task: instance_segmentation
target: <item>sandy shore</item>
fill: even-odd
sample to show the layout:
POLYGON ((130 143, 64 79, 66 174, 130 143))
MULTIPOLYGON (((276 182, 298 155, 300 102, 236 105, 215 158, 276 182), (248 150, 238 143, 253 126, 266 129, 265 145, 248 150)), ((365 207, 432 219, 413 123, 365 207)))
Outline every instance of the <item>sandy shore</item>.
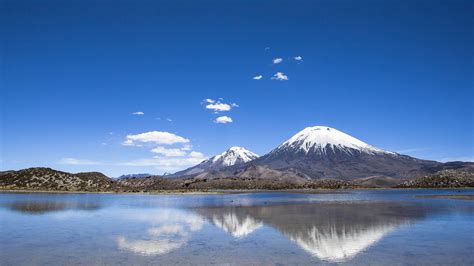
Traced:
POLYGON ((415 196, 415 198, 426 198, 443 199, 448 199, 465 200, 474 200, 474 195, 431 195, 429 196, 415 196))

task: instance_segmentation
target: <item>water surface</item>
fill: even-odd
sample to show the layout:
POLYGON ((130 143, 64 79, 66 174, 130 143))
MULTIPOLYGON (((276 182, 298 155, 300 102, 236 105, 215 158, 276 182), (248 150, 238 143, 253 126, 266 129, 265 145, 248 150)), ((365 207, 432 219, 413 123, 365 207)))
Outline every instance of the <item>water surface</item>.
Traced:
POLYGON ((350 191, 305 194, 280 192, 213 195, 171 195, 0 193, 0 256, 2 265, 87 264, 113 265, 148 264, 239 264, 262 265, 289 264, 311 265, 316 264, 386 265, 427 264, 458 265, 474 265, 474 201, 435 197, 446 195, 474 195, 474 190, 358 190, 350 191))

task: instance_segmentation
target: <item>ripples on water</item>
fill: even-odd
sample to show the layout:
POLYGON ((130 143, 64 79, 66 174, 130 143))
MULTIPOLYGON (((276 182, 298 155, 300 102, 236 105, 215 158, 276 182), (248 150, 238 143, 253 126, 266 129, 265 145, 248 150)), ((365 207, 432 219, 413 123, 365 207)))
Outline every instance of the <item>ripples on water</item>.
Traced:
MULTIPOLYGON (((225 264, 345 264, 457 264, 474 265, 474 260, 471 255, 474 250, 474 201, 442 199, 414 198, 415 195, 460 194, 457 190, 386 190, 382 191, 352 191, 341 193, 307 194, 299 193, 257 193, 214 195, 145 195, 0 193, 1 257, 2 265, 49 264, 208 264, 212 263, 225 264)), ((461 190, 462 194, 474 195, 474 190, 461 190)))

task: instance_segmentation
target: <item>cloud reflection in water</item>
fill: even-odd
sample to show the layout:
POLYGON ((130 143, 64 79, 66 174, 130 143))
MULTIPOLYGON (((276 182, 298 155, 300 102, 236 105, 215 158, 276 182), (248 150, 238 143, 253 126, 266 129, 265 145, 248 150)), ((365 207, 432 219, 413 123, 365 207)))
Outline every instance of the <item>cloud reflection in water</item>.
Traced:
POLYGON ((160 255, 168 253, 180 248, 187 244, 191 232, 195 232, 200 230, 204 224, 204 220, 197 215, 184 211, 173 209, 165 209, 161 210, 155 210, 151 212, 137 214, 130 217, 131 219, 149 223, 151 227, 147 231, 147 235, 141 239, 130 240, 124 236, 118 236, 116 241, 119 249, 136 253, 142 255, 160 255))

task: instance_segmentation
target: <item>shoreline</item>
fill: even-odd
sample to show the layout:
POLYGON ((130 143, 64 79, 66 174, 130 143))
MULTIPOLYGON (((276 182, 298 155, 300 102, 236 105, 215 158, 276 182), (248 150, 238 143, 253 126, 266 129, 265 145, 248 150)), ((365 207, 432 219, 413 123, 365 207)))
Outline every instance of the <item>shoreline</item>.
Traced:
POLYGON ((22 190, 16 189, 12 190, 8 189, 0 189, 0 193, 34 193, 67 194, 121 194, 144 195, 209 195, 232 194, 255 193, 281 192, 286 193, 320 193, 337 192, 342 193, 350 191, 373 190, 415 190, 474 190, 474 187, 453 187, 451 188, 358 188, 336 189, 327 189, 323 188, 317 189, 293 189, 271 190, 258 189, 254 190, 250 189, 219 189, 203 191, 191 191, 171 190, 149 191, 138 192, 114 191, 71 191, 49 190, 22 190))

